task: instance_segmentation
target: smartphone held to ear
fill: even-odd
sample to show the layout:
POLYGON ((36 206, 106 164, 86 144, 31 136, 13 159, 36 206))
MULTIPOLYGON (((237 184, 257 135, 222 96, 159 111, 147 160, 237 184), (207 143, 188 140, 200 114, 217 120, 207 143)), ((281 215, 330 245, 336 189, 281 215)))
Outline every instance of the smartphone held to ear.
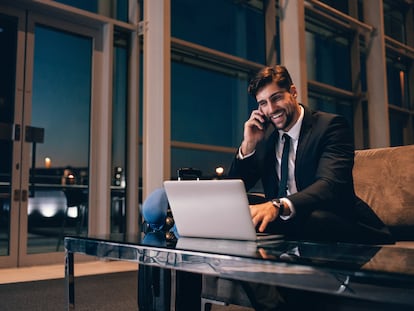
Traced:
POLYGON ((265 121, 261 122, 262 125, 264 130, 266 130, 269 125, 271 121, 265 116, 263 116, 264 120, 265 121))

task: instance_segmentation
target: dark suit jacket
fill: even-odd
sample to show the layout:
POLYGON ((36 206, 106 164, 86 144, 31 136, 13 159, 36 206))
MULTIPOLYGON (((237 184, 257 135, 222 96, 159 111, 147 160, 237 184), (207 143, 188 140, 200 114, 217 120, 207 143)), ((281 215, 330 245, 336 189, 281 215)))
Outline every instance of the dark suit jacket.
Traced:
MULTIPOLYGON (((322 112, 316 112, 304 106, 304 117, 298 143, 295 164, 295 178, 298 192, 287 197, 295 207, 296 213, 295 220, 291 222, 300 229, 315 210, 327 211, 353 222, 361 222, 382 230, 384 225, 368 206, 355 195, 352 173, 354 161, 354 151, 353 134, 345 119, 341 116, 322 112)), ((265 139, 258 144, 254 155, 243 160, 234 158, 229 174, 230 178, 241 178, 245 182, 246 190, 251 189, 260 179, 267 201, 277 197, 279 183, 276 171, 276 160, 275 151, 279 137, 279 132, 271 125, 265 134, 265 139)))

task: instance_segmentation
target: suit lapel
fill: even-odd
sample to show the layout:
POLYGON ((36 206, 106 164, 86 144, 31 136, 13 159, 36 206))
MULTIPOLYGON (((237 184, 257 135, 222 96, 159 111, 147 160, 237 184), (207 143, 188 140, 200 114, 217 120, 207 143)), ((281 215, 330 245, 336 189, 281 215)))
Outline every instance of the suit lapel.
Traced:
POLYGON ((301 174, 296 174, 296 172, 300 172, 302 169, 303 158, 306 153, 303 151, 308 150, 308 145, 310 140, 312 129, 312 122, 313 124, 312 115, 312 111, 307 107, 303 105, 304 111, 304 116, 300 132, 298 143, 296 154, 295 167, 295 179, 298 186, 298 176, 301 174))

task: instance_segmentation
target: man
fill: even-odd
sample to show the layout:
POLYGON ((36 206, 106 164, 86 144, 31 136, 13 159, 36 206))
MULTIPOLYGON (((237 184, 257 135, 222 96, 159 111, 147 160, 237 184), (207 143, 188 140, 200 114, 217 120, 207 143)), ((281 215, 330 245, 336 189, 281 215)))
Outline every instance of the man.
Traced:
MULTIPOLYGON (((393 243, 392 238, 387 228, 366 203, 357 197, 354 191, 352 171, 354 162, 354 147, 352 131, 344 118, 338 115, 313 111, 297 101, 297 90, 285 66, 278 65, 271 67, 264 67, 251 81, 248 88, 249 94, 254 97, 259 107, 251 113, 250 118, 244 123, 244 138, 229 171, 229 178, 242 178, 248 191, 261 180, 265 197, 262 203, 255 202, 250 205, 253 222, 261 232, 283 233, 289 239, 331 242, 372 243, 393 243)), ((299 292, 290 293, 271 286, 249 283, 242 284, 256 310, 284 310, 288 306, 289 310, 303 309, 308 299, 302 299, 299 292)), ((313 256, 308 250, 295 249, 295 256, 313 256)))
POLYGON ((261 181, 266 199, 264 203, 251 205, 252 220, 260 232, 265 231, 283 233, 289 238, 324 241, 367 243, 388 243, 392 241, 389 231, 382 222, 367 205, 355 195, 352 174, 354 159, 353 133, 342 116, 320 112, 315 112, 297 101, 297 90, 285 66, 264 67, 249 84, 248 91, 258 103, 258 108, 251 113, 250 118, 244 123, 244 137, 229 173, 230 177, 243 179, 248 190, 261 181), (281 190, 280 181, 284 179, 281 172, 282 155, 284 145, 289 145, 287 179, 281 190))

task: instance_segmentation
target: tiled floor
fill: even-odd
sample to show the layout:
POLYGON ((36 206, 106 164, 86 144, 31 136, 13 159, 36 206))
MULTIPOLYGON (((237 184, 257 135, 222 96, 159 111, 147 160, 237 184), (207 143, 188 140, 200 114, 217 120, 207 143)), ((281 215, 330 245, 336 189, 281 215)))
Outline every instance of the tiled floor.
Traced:
MULTIPOLYGON (((34 281, 51 279, 64 278, 64 264, 57 264, 54 265, 14 268, 0 269, 0 284, 34 281)), ((137 264, 132 262, 118 261, 94 261, 92 262, 81 262, 75 264, 75 276, 89 275, 116 272, 131 271, 137 270, 137 264)), ((213 305, 212 311, 252 311, 252 309, 238 306, 223 306, 213 305)))
MULTIPOLYGON (((53 279, 64 277, 64 264, 57 264, 54 265, 14 268, 0 269, 0 284, 31 281, 53 279)), ((75 276, 89 275, 105 273, 128 271, 132 271, 137 269, 137 264, 132 262, 120 261, 95 261, 91 262, 83 262, 75 264, 75 276)))

